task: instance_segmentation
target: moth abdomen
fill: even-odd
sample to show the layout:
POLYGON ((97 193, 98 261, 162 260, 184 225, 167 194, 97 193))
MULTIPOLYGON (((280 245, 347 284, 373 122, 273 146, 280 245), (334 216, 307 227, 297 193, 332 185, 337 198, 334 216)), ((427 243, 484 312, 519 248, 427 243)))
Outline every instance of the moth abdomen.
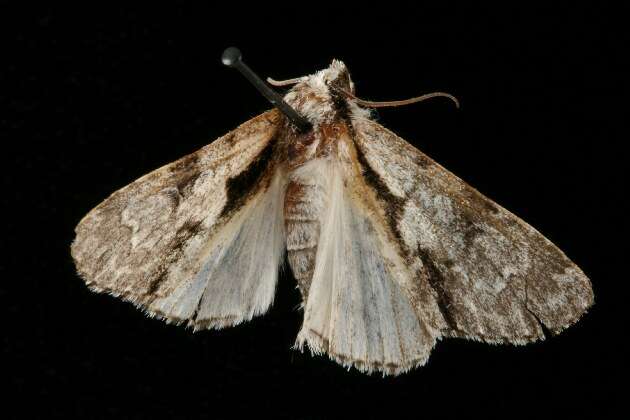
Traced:
MULTIPOLYGON (((314 270, 317 250, 320 234, 322 212, 327 203, 326 191, 321 179, 314 175, 314 173, 304 174, 299 170, 297 176, 289 182, 286 190, 284 212, 287 253, 289 264, 303 296, 307 296, 314 270)), ((310 161, 308 166, 318 165, 317 161, 310 161)))

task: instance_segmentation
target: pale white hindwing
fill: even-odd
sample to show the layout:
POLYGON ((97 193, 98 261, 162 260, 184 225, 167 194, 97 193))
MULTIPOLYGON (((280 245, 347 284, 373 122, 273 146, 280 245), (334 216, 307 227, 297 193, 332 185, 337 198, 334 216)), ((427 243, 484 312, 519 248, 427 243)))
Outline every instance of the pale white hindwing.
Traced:
POLYGON ((153 172, 115 193, 89 213, 77 227, 72 252, 79 273, 92 290, 113 294, 134 303, 151 315, 161 317, 172 322, 186 322, 196 328, 218 328, 236 324, 265 312, 272 302, 284 245, 284 229, 282 211, 286 177, 277 164, 274 153, 280 118, 277 111, 271 111, 251 120, 197 152, 153 172))
POLYGON ((309 163, 317 166, 321 176, 328 180, 328 206, 322 217, 322 230, 318 244, 315 268, 306 304, 303 325, 297 339, 296 345, 301 348, 306 344, 315 353, 326 352, 333 359, 345 366, 353 366, 364 372, 380 371, 384 374, 398 374, 411 368, 425 363, 436 340, 423 325, 416 314, 406 293, 400 286, 405 271, 395 267, 396 261, 388 256, 396 251, 384 249, 388 244, 379 233, 377 223, 364 206, 352 193, 352 184, 358 180, 350 168, 345 176, 341 166, 347 164, 333 158, 309 163))
POLYGON ((284 237, 283 207, 286 175, 278 170, 272 179, 269 189, 250 199, 243 210, 229 221, 210 243, 206 244, 200 252, 200 258, 203 262, 201 270, 193 277, 182 283, 168 296, 158 299, 151 303, 150 309, 169 318, 178 319, 188 319, 195 329, 206 328, 219 328, 237 324, 265 312, 273 301, 278 275, 278 269, 281 262, 285 246, 284 237))
POLYGON ((577 321, 593 302, 593 293, 590 282, 583 272, 549 241, 533 228, 511 213, 488 199, 405 141, 375 122, 360 117, 353 121, 356 147, 363 167, 378 194, 378 204, 389 216, 390 228, 398 238, 409 266, 417 267, 419 275, 414 279, 420 287, 430 286, 437 302, 432 318, 445 335, 471 338, 496 343, 501 342, 524 343, 544 337, 541 325, 556 333, 577 321))

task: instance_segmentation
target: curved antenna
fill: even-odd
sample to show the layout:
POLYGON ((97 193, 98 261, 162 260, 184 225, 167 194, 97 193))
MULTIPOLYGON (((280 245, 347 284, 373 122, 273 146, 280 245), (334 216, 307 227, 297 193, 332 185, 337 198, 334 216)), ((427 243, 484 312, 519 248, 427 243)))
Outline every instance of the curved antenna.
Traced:
POLYGON ((456 107, 460 107, 459 101, 453 95, 443 92, 435 92, 404 100, 392 101, 369 101, 361 99, 349 92, 331 85, 330 87, 342 93, 348 97, 356 101, 360 105, 372 108, 391 107, 407 105, 424 101, 436 97, 445 97, 453 101, 456 107))
POLYGON ((266 81, 270 84, 274 86, 279 87, 291 85, 299 83, 307 78, 304 77, 300 77, 291 79, 283 80, 280 81, 272 79, 271 77, 267 77, 266 81))
POLYGON ((299 131, 303 132, 312 128, 312 124, 284 101, 282 97, 263 82, 242 60, 242 56, 241 51, 234 47, 230 47, 223 52, 222 59, 223 64, 236 69, 253 84, 256 89, 288 118, 291 123, 297 127, 299 131))

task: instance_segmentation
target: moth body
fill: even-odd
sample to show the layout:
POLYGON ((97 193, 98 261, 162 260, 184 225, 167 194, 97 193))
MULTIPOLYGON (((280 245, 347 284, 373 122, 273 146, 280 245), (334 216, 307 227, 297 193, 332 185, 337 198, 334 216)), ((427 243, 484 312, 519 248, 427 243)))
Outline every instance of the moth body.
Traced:
POLYGON ((314 271, 322 219, 331 203, 329 169, 330 161, 339 157, 339 143, 347 140, 349 129, 347 122, 350 118, 366 116, 366 111, 353 104, 347 102, 331 89, 331 85, 352 92, 354 87, 346 67, 341 61, 334 60, 330 68, 319 72, 293 87, 285 97, 285 101, 308 118, 313 125, 313 129, 305 133, 296 132, 287 127, 284 136, 286 151, 286 164, 288 171, 288 184, 285 197, 285 226, 287 238, 287 253, 289 263, 305 302, 314 271))
POLYGON ((303 297, 307 297, 314 269, 321 228, 321 220, 323 213, 329 204, 328 190, 326 180, 318 176, 321 168, 324 164, 322 160, 312 160, 289 175, 289 181, 285 198, 284 216, 286 233, 286 247, 289 264, 296 279, 303 297))

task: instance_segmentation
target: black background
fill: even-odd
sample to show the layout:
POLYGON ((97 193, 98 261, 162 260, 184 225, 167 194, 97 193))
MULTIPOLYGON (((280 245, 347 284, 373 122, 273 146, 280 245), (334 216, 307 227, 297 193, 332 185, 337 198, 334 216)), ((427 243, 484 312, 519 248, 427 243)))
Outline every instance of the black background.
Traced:
POLYGON ((332 2, 288 5, 234 2, 232 10, 208 6, 136 7, 119 8, 106 4, 61 8, 2 6, 4 51, 0 73, 2 104, 0 135, 3 142, 2 207, 7 212, 2 233, 1 287, 3 383, 12 391, 4 396, 18 411, 5 410, 9 417, 26 417, 34 412, 54 417, 221 418, 248 416, 302 418, 363 418, 434 417, 481 414, 500 416, 608 412, 615 409, 620 388, 611 386, 622 365, 617 359, 625 349, 617 337, 624 330, 616 321, 624 309, 613 299, 628 278, 620 273, 621 249, 616 242, 626 228, 622 205, 624 161, 617 130, 623 117, 614 97, 621 95, 617 63, 622 54, 612 11, 574 7, 559 9, 524 7, 516 9, 396 6, 392 3, 346 6, 332 2), (396 378, 382 378, 345 370, 327 359, 291 350, 302 316, 294 279, 287 273, 280 278, 276 300, 269 314, 236 328, 198 333, 146 318, 130 304, 90 292, 76 275, 69 251, 76 222, 109 194, 147 172, 195 150, 270 106, 238 73, 221 65, 219 58, 225 46, 239 46, 247 63, 261 75, 282 79, 304 75, 327 66, 332 58, 343 59, 350 69, 360 97, 376 100, 401 99, 436 90, 452 92, 463 104, 459 111, 443 99, 379 112, 378 120, 491 198, 529 222, 565 251, 592 279, 597 303, 577 325, 546 341, 522 347, 494 346, 461 340, 439 342, 426 366, 396 378))

